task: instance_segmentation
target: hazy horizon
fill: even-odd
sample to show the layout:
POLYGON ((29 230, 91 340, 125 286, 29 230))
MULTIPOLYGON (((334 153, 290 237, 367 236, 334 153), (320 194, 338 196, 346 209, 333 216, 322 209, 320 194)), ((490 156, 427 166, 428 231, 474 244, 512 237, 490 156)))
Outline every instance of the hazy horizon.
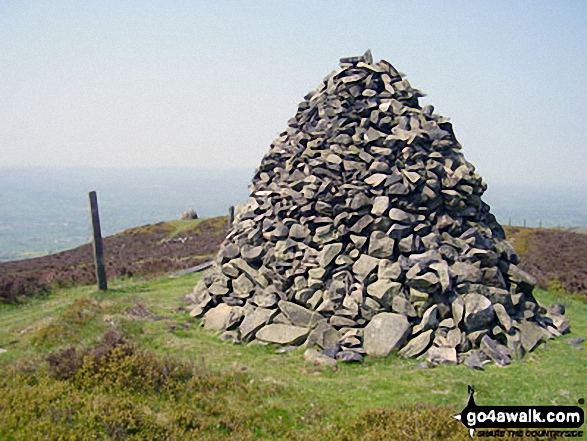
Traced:
MULTIPOLYGON (((22 166, 17 168, 0 167, 0 261, 19 259, 67 249, 89 242, 91 237, 88 206, 88 191, 95 190, 98 194, 103 235, 110 235, 131 227, 177 219, 181 212, 193 208, 202 217, 226 215, 229 206, 247 200, 248 186, 253 175, 253 168, 207 169, 188 167, 136 167, 132 168, 76 167, 46 167, 22 166)), ((548 188, 488 182, 488 189, 483 198, 502 224, 553 227, 587 226, 587 192, 570 191, 566 188, 548 188)))
POLYGON ((487 182, 508 182, 533 186, 587 185, 582 158, 586 149, 582 133, 587 87, 583 74, 587 71, 587 3, 579 0, 554 3, 546 1, 492 2, 367 1, 358 5, 349 1, 277 3, 268 0, 164 3, 154 1, 132 2, 62 0, 54 3, 0 2, 0 155, 0 166, 39 165, 100 166, 159 166, 256 167, 301 101, 338 63, 339 57, 361 54, 370 47, 376 60, 387 59, 403 72, 412 85, 429 95, 420 102, 433 104, 439 114, 450 118, 465 155, 487 182))

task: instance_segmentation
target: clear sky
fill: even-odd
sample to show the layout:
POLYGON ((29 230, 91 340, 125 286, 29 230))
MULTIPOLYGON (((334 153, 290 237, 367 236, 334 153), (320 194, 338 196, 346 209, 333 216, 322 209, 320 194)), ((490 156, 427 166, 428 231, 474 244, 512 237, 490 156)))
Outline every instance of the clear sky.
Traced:
POLYGON ((328 73, 337 67, 340 56, 360 55, 370 47, 376 60, 386 59, 407 75, 409 82, 429 95, 422 103, 433 103, 438 113, 451 118, 466 157, 475 165, 487 182, 587 186, 585 130, 587 126, 587 1, 314 1, 55 1, 0 0, 0 166, 37 165, 255 167, 308 91, 313 90, 328 73))

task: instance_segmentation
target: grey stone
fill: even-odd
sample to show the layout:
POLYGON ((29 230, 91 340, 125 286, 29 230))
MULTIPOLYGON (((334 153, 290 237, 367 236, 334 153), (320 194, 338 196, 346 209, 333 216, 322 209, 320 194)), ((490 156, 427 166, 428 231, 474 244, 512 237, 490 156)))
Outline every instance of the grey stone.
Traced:
POLYGON ((548 310, 548 314, 555 314, 564 315, 565 313, 565 307, 563 304, 559 303, 554 303, 556 304, 551 305, 548 310))
POLYGON ((241 297, 248 297, 254 287, 254 285, 246 275, 243 272, 238 278, 234 280, 232 284, 234 292, 241 297))
POLYGON ((235 258, 237 259, 232 259, 230 263, 236 268, 237 268, 249 277, 250 280, 257 285, 265 289, 269 284, 265 276, 261 274, 247 263, 244 259, 240 258, 235 258))
POLYGON ((383 215, 387 212, 389 205, 389 197, 387 196, 378 196, 374 198, 372 208, 370 213, 377 217, 383 215))
POLYGON ((393 255, 394 244, 394 240, 381 231, 375 231, 371 233, 369 240, 368 254, 374 257, 379 258, 388 258, 393 255))
POLYGON ((230 243, 225 246, 221 251, 221 255, 224 261, 225 260, 226 261, 231 260, 237 257, 240 253, 239 247, 234 244, 230 243))
POLYGON ((417 357, 425 352, 429 347, 432 343, 433 331, 430 329, 412 338, 398 353, 398 355, 406 358, 413 357, 417 357))
POLYGON ((256 338, 259 340, 270 343, 274 343, 284 345, 298 345, 304 342, 310 331, 310 329, 291 325, 279 324, 268 324, 257 331, 256 338))
POLYGON ((365 183, 374 187, 375 187, 379 185, 384 181, 387 179, 388 175, 380 173, 376 173, 372 175, 365 179, 365 183))
POLYGON ((385 306, 390 304, 392 298, 398 295, 402 286, 400 282, 395 282, 385 279, 381 279, 367 286, 367 293, 372 297, 378 301, 380 305, 385 306))
POLYGON ((426 273, 416 276, 407 281, 407 284, 411 287, 424 292, 430 293, 434 292, 439 285, 440 281, 438 275, 432 272, 426 272, 426 273))
POLYGON ((315 345, 321 348, 325 348, 331 346, 339 342, 340 337, 340 333, 325 321, 321 321, 310 333, 306 341, 306 345, 310 347, 315 345))
POLYGON ((219 282, 214 282, 208 289, 209 293, 213 295, 214 296, 222 296, 228 294, 229 290, 227 286, 219 282))
POLYGON ((512 328, 512 322, 511 318, 508 314, 504 306, 496 302, 493 307, 497 317, 505 332, 509 332, 512 328))
POLYGON ((240 273, 238 269, 231 265, 227 263, 222 265, 221 270, 222 274, 226 275, 228 277, 233 278, 233 279, 238 277, 240 273))
POLYGON ((565 334, 570 331, 570 323, 569 319, 565 316, 560 314, 550 313, 546 316, 550 318, 551 318, 554 326, 560 334, 565 334))
MULTIPOLYGON (((275 350, 276 355, 277 354, 284 354, 292 352, 298 349, 300 347, 293 345, 287 345, 275 350)), ((269 344, 268 343, 264 342, 259 342, 265 345, 269 344)), ((260 341, 256 340, 255 341, 250 343, 249 345, 256 342, 260 341)))
POLYGON ((429 329, 436 329, 439 323, 438 316, 438 305, 433 305, 425 311, 419 324, 413 327, 413 335, 429 329))
POLYGON ((362 254, 352 267, 352 271, 355 275, 358 281, 363 281, 371 274, 375 271, 379 264, 379 259, 373 257, 365 254, 362 254))
POLYGON ((456 297, 451 304, 452 315, 455 325, 455 326, 459 326, 461 322, 464 317, 464 310, 465 306, 463 301, 460 297, 456 297))
POLYGON ((516 331, 506 334, 508 352, 511 358, 517 360, 521 359, 524 354, 524 350, 521 343, 521 338, 519 332, 516 331))
POLYGON ((292 324, 291 322, 282 312, 278 313, 272 321, 272 323, 277 324, 293 325, 292 324))
POLYGON ((389 213, 389 216, 392 221, 407 224, 411 224, 415 222, 415 216, 402 210, 398 208, 392 208, 389 213))
POLYGON ((343 247, 342 243, 334 243, 325 245, 319 256, 318 261, 319 265, 323 268, 326 268, 335 258, 341 251, 343 247))
POLYGON ((456 279, 457 283, 463 282, 476 283, 480 283, 483 278, 483 274, 480 269, 473 265, 469 263, 463 262, 455 262, 449 269, 452 277, 456 279))
POLYGON ((366 206, 367 206, 371 205, 371 201, 370 198, 363 193, 358 193, 353 197, 351 202, 350 207, 352 210, 356 211, 366 206))
POLYGON ((200 317, 205 311, 207 307, 211 302, 212 298, 208 292, 204 283, 200 282, 194 289, 192 294, 190 294, 189 299, 195 306, 190 309, 190 316, 195 317, 200 317))
POLYGON ((233 330, 234 331, 226 331, 222 333, 219 337, 222 341, 229 342, 235 344, 240 344, 241 342, 240 338, 239 337, 238 332, 233 330))
POLYGON ((338 328, 345 327, 352 327, 357 326, 357 323, 353 320, 339 315, 335 315, 331 317, 330 317, 329 321, 330 325, 331 325, 338 328))
POLYGON ((481 294, 468 294, 464 296, 465 313, 464 318, 465 327, 470 331, 473 331, 481 329, 489 325, 493 321, 495 314, 491 301, 481 294))
POLYGON ((485 354, 499 366, 505 366, 511 363, 511 361, 507 347, 500 344, 486 335, 481 339, 480 348, 485 354))
POLYGON ((378 279, 384 279, 399 280, 401 276, 402 272, 401 265, 399 262, 393 262, 389 260, 384 259, 379 262, 378 273, 378 279))
POLYGON ((367 238, 363 236, 353 235, 351 233, 350 238, 353 243, 354 243, 357 248, 358 249, 362 249, 363 245, 367 242, 367 238))
POLYGON ((399 296, 394 296, 392 302, 391 307, 392 311, 397 313, 408 317, 413 318, 417 317, 417 312, 413 306, 408 300, 403 297, 399 296))
POLYGON ((244 319, 239 326, 240 333, 243 340, 247 341, 251 340, 255 337, 255 333, 262 327, 270 322, 272 318, 278 314, 278 310, 273 310, 261 308, 255 308, 254 310, 246 314, 244 319))
POLYGON ((255 304, 260 307, 265 308, 270 308, 274 306, 278 303, 278 298, 276 294, 270 293, 263 291, 255 293, 251 300, 255 304))
POLYGON ((524 284, 530 287, 530 289, 534 287, 537 283, 535 278, 512 263, 509 263, 507 273, 509 280, 518 284, 524 284))
POLYGON ((521 342, 523 349, 527 352, 531 352, 539 343, 542 339, 544 335, 541 327, 536 324, 536 323, 525 320, 522 320, 520 324, 520 330, 521 342))
POLYGON ((350 229, 351 232, 359 234, 363 232, 369 225, 373 223, 373 218, 369 215, 367 214, 362 217, 356 222, 353 225, 350 229))
POLYGON ((220 331, 227 330, 238 322, 242 317, 242 308, 230 306, 224 303, 220 303, 220 304, 206 312, 202 320, 203 325, 205 329, 220 331))
POLYGON ((303 240, 310 236, 311 232, 309 228, 307 226, 299 224, 293 224, 290 228, 289 233, 289 237, 296 240, 303 240))
POLYGON ((336 358, 336 356, 341 350, 341 346, 339 342, 337 342, 324 348, 322 352, 325 355, 331 358, 336 358))
POLYGON ((309 348, 304 353, 304 360, 316 366, 325 366, 333 368, 336 368, 337 364, 336 360, 321 353, 315 349, 309 348))
POLYGON ((578 345, 584 342, 586 340, 582 337, 574 337, 566 340, 565 342, 570 345, 578 345))
POLYGON ((315 328, 320 322, 325 321, 324 317, 318 313, 291 302, 285 301, 279 301, 278 307, 294 326, 309 328, 315 328))
POLYGON ((338 361, 346 363, 363 363, 363 356, 359 353, 353 350, 344 350, 337 353, 336 358, 338 361))
POLYGON ((427 361, 434 364, 457 364, 458 362, 457 354, 456 349, 447 347, 438 347, 432 346, 427 353, 427 361))
POLYGON ((394 313, 381 313, 374 316, 364 330, 364 341, 363 345, 365 350, 368 355, 381 356, 387 356, 393 350, 398 350, 408 338, 410 334, 410 324, 405 316, 394 313))
POLYGON ((464 365, 471 369, 476 370, 484 370, 483 363, 483 361, 481 357, 478 353, 472 353, 466 357, 463 362, 464 365))
POLYGON ((241 256, 247 261, 254 261, 259 259, 262 255, 264 250, 262 246, 255 246, 245 245, 241 250, 241 256))

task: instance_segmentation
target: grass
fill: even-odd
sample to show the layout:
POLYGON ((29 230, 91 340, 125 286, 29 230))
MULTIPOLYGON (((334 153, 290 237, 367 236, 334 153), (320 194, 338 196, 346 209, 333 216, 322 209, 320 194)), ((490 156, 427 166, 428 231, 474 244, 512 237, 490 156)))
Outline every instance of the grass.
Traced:
POLYGON ((45 298, 27 300, 24 305, 0 305, 0 347, 8 351, 0 355, 0 371, 5 372, 0 381, 0 439, 24 439, 42 431, 50 438, 76 439, 82 433, 89 438, 137 439, 161 438, 176 439, 406 439, 406 429, 414 439, 467 439, 466 429, 448 418, 467 404, 467 384, 476 387, 478 405, 574 405, 587 394, 587 352, 573 349, 564 341, 573 336, 587 336, 587 304, 558 292, 536 291, 537 300, 547 305, 558 301, 565 304, 573 333, 542 345, 520 362, 504 368, 489 365, 483 373, 460 366, 440 366, 433 369, 417 369, 418 360, 403 360, 393 356, 383 359, 367 357, 364 365, 341 365, 337 371, 315 367, 304 363, 301 350, 277 355, 274 347, 231 345, 198 326, 199 322, 178 309, 184 306, 181 297, 192 290, 201 275, 193 274, 179 278, 127 279, 110 282, 110 290, 102 293, 89 286, 56 290, 45 298), (58 380, 49 368, 48 356, 72 361, 71 375, 58 380), (123 335, 124 343, 107 347, 103 335, 115 331, 123 335), (74 352, 63 353, 74 346, 74 352), (102 356, 97 363, 95 353, 102 356))

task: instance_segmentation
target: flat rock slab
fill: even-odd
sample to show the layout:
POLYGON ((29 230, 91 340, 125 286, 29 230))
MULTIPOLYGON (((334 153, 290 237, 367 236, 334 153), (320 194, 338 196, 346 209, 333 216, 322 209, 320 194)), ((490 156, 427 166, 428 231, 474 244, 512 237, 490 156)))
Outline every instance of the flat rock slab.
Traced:
POLYGON ((274 343, 284 345, 297 345, 303 343, 310 331, 310 329, 296 326, 281 324, 269 324, 260 329, 256 334, 256 338, 259 340, 270 343, 274 343))
POLYGON ((254 310, 247 314, 239 327, 240 332, 243 340, 252 340, 259 329, 269 322, 272 318, 278 314, 278 310, 261 308, 257 308, 254 310))
POLYGON ((437 364, 457 364, 458 362, 457 354, 456 349, 452 348, 444 347, 431 347, 427 353, 427 359, 430 363, 437 364))
POLYGON ((511 364, 511 359, 507 347, 500 344, 486 335, 482 338, 480 347, 483 352, 484 353, 499 366, 505 366, 511 364))
POLYGON ((204 316, 202 322, 205 329, 220 331, 226 330, 236 323, 242 316, 242 308, 230 306, 224 303, 222 303, 217 306, 209 310, 204 316))
POLYGON ((463 364, 469 368, 475 370, 484 370, 483 363, 483 361, 481 357, 478 353, 474 353, 472 354, 471 354, 465 358, 463 364))
POLYGON ((524 320, 520 324, 520 328, 521 342, 522 346, 526 352, 530 352, 537 346, 544 336, 543 330, 540 326, 535 323, 524 320))
POLYGON ((355 351, 351 350, 344 350, 337 353, 336 358, 338 361, 346 363, 363 363, 364 360, 362 355, 355 351))
POLYGON ((337 362, 335 359, 323 354, 318 351, 314 349, 307 349, 304 354, 304 360, 316 366, 328 366, 334 368, 337 366, 337 362))
POLYGON ((324 322, 326 319, 320 314, 289 301, 281 301, 277 304, 279 308, 290 321, 292 325, 307 328, 315 328, 320 322, 324 322))
POLYGON ((413 338, 400 350, 398 354, 399 356, 408 358, 413 357, 417 357, 425 352, 432 343, 433 334, 433 330, 429 330, 424 332, 413 338))
POLYGON ((467 330, 472 331, 483 329, 487 327, 493 320, 495 316, 494 308, 490 300, 486 297, 480 294, 471 293, 464 296, 464 304, 465 308, 464 319, 467 330))
POLYGON ((400 349, 408 337, 411 331, 411 327, 406 317, 402 315, 394 313, 380 313, 375 315, 365 328, 364 333, 364 349, 368 355, 381 356, 387 356, 391 351, 400 349))

